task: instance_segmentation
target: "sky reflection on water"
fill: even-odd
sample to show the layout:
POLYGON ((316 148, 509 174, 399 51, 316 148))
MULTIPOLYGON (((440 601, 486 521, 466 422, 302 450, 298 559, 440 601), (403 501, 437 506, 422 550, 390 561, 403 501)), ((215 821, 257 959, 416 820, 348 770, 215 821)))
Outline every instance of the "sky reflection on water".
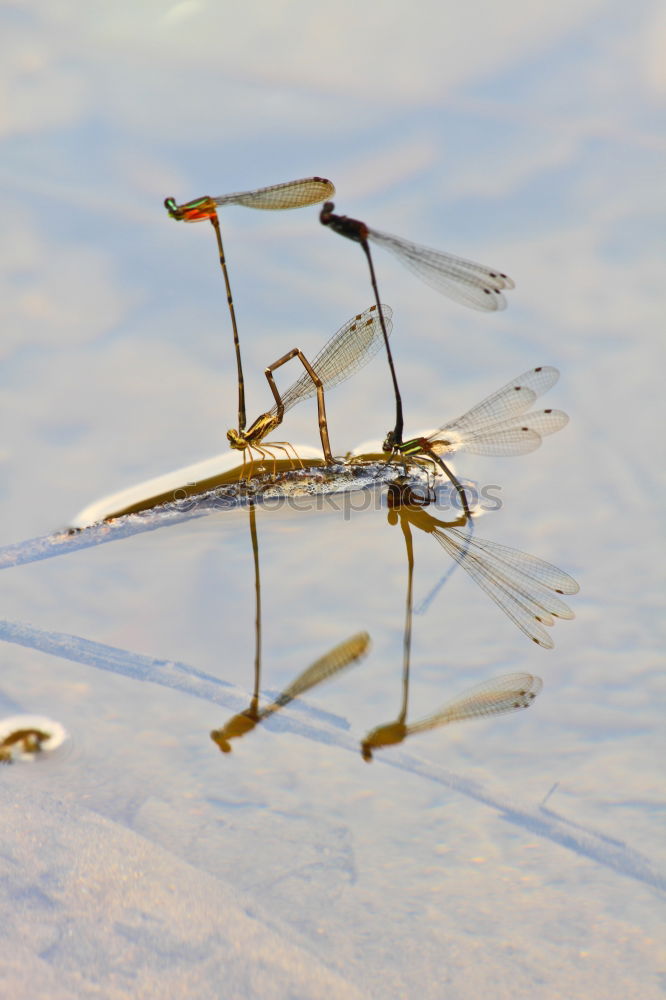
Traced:
MULTIPOLYGON (((406 572, 404 539, 385 508, 257 511, 263 606, 263 690, 274 697, 345 638, 367 631, 373 643, 367 657, 267 718, 223 756, 208 735, 249 705, 254 683, 254 572, 246 509, 218 511, 9 569, 2 573, 2 713, 45 714, 72 734, 69 752, 2 768, 4 869, 2 979, 18 990, 29 967, 35 997, 211 996, 224 984, 234 996, 467 996, 649 998, 662 994, 657 943, 663 936, 663 632, 659 439, 663 327, 660 196, 664 16, 649 2, 628 9, 600 0, 542 8, 524 2, 468 8, 390 3, 371 24, 359 6, 343 5, 334 19, 310 4, 229 9, 189 0, 169 5, 117 3, 102 12, 74 3, 4 8, 2 234, 0 545, 10 547, 61 529, 91 500, 220 453, 237 414, 224 291, 210 233, 169 221, 162 203, 322 173, 336 183, 335 209, 420 243, 500 266, 517 281, 506 313, 484 317, 447 302, 384 255, 375 262, 382 296, 394 309, 393 349, 404 398, 407 436, 463 412, 517 372, 552 363, 562 371, 556 401, 572 422, 520 462, 461 454, 455 471, 499 496, 501 506, 478 520, 477 534, 561 566, 580 583, 573 621, 556 625, 554 651, 531 644, 464 573, 454 572, 413 627, 408 718, 418 721, 484 678, 516 673, 538 675, 545 685, 529 711, 432 730, 362 761, 363 736, 401 712, 406 572), (196 682, 205 698, 158 681, 196 682)), ((249 413, 272 406, 262 369, 294 346, 313 356, 332 330, 373 302, 363 261, 319 225, 316 207, 270 217, 228 207, 222 223, 244 353, 249 413)), ((333 451, 340 455, 361 440, 383 438, 394 417, 385 365, 376 362, 326 399, 333 451)), ((451 564, 433 539, 414 531, 416 609, 451 564)), ((304 404, 288 414, 281 429, 289 440, 317 443, 315 406, 304 404)))

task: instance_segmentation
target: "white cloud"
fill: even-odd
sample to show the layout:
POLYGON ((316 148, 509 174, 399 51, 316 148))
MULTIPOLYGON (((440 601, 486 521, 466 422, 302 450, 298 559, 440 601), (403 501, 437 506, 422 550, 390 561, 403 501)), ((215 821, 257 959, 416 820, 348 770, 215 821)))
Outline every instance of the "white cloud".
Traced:
POLYGON ((346 164, 340 164, 336 170, 336 183, 349 197, 379 196, 396 186, 417 178, 421 172, 434 166, 438 159, 438 149, 434 140, 422 137, 405 140, 398 137, 394 141, 386 145, 380 150, 363 151, 346 164))
POLYGON ((62 55, 47 37, 5 23, 0 36, 0 135, 8 136, 61 127, 79 119, 88 102, 83 73, 65 62, 62 55))
POLYGON ((534 129, 498 152, 490 164, 486 160, 475 162, 468 159, 446 180, 446 199, 465 198, 495 198, 508 197, 542 173, 573 163, 585 137, 586 127, 576 123, 569 123, 556 130, 534 129))
POLYGON ((60 349, 63 345, 78 344, 90 341, 112 328, 136 301, 136 297, 120 286, 114 276, 108 260, 99 250, 80 245, 55 244, 24 216, 14 213, 7 216, 0 232, 0 248, 4 263, 0 279, 0 324, 2 328, 0 343, 0 357, 8 358, 16 349, 39 345, 60 349))
MULTIPOLYGON (((405 105, 425 101, 438 102, 447 90, 480 79, 548 47, 605 7, 605 0, 568 0, 552 5, 536 5, 528 0, 499 5, 492 0, 479 0, 466 4, 443 3, 436 0, 415 4, 400 0, 387 0, 379 10, 345 0, 336 6, 334 19, 329 9, 303 0, 284 0, 267 5, 254 0, 231 7, 226 4, 144 2, 140 5, 123 0, 110 6, 90 8, 77 4, 43 5, 44 15, 67 34, 75 16, 77 40, 96 60, 121 48, 129 71, 131 59, 149 59, 152 65, 170 66, 183 83, 182 68, 213 69, 247 82, 315 88, 322 94, 348 95, 385 103, 405 105)), ((190 110, 199 120, 210 110, 202 100, 190 110)))
POLYGON ((656 3, 649 13, 645 21, 644 31, 640 40, 640 65, 644 83, 649 93, 657 100, 661 102, 666 96, 666 7, 660 3, 656 3))

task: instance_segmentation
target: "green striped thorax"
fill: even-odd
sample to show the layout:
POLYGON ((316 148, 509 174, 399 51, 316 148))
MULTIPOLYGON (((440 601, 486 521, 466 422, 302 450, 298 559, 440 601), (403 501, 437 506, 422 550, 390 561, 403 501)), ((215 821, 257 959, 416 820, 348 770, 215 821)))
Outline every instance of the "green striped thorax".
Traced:
POLYGON ((194 222, 207 219, 216 214, 216 204, 208 195, 189 202, 182 205, 178 205, 175 199, 171 197, 165 199, 164 205, 170 217, 178 221, 194 222))
POLYGON ((424 444, 427 443, 424 438, 418 438, 405 441, 399 444, 395 442, 394 432, 390 431, 387 435, 382 447, 382 451, 392 453, 397 451, 404 455, 412 455, 420 453, 423 449, 424 444))

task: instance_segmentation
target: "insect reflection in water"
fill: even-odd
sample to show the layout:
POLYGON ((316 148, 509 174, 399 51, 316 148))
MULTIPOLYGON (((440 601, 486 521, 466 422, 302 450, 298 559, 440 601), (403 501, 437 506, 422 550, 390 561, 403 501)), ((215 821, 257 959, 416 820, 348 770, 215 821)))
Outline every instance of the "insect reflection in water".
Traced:
MULTIPOLYGON (((414 557, 412 526, 436 535, 440 541, 445 532, 457 531, 457 526, 464 525, 467 519, 463 517, 454 522, 443 522, 433 517, 423 509, 428 502, 400 484, 389 487, 389 523, 394 524, 400 523, 405 543, 408 570, 405 621, 403 639, 402 703, 397 719, 372 729, 361 742, 361 753, 365 761, 372 761, 374 751, 386 746, 399 744, 412 735, 454 722, 509 713, 529 707, 543 687, 540 677, 526 673, 514 673, 489 679, 467 690, 446 704, 435 713, 412 723, 407 722, 412 630, 414 557)), ((451 551, 458 564, 471 571, 465 560, 472 558, 468 555, 473 539, 468 535, 465 549, 457 543, 451 551)), ((497 568, 487 565, 483 571, 491 579, 496 576, 497 568)), ((502 546, 505 556, 510 552, 516 557, 526 555, 502 546)), ((496 602, 513 618, 513 613, 495 597, 496 602)), ((485 542, 486 547, 494 544, 485 542)))
POLYGON ((254 504, 249 505, 249 518, 254 564, 255 596, 255 644, 254 689, 250 704, 246 710, 234 716, 222 727, 211 732, 210 736, 222 752, 228 753, 232 750, 230 741, 248 733, 258 724, 294 700, 347 667, 360 661, 370 647, 370 638, 367 632, 360 632, 339 644, 312 664, 264 708, 259 709, 259 694, 261 679, 262 644, 261 623, 261 588, 258 537, 256 527, 256 513, 254 504))

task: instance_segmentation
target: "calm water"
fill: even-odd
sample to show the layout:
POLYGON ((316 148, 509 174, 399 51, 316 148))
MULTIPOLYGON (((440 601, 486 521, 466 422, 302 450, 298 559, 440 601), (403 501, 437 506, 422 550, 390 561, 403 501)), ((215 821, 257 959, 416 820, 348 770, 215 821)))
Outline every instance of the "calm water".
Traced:
MULTIPOLYGON (((229 24, 194 2, 149 15, 120 4, 104 25, 81 11, 7 11, 13 105, 4 123, 2 405, 0 544, 27 558, 0 573, 1 715, 43 714, 65 725, 72 739, 51 755, 0 768, 3 888, 0 981, 37 998, 235 997, 656 998, 664 991, 663 657, 659 418, 663 373, 654 108, 663 79, 648 40, 659 33, 646 6, 640 33, 605 4, 553 12, 548 23, 515 4, 502 10, 509 43, 498 55, 491 6, 474 28, 426 3, 401 29, 399 10, 381 26, 365 24, 353 7, 325 43, 346 55, 338 63, 321 59, 324 26, 296 5, 265 25, 251 5, 229 24), (417 722, 484 679, 520 671, 543 678, 543 689, 528 711, 433 729, 362 760, 361 740, 401 712, 407 562, 401 525, 389 523, 385 490, 355 495, 355 503, 256 509, 262 605, 262 708, 343 640, 367 631, 369 653, 220 751, 209 735, 249 705, 255 681, 255 577, 248 509, 217 510, 122 536, 116 528, 87 548, 65 545, 37 561, 31 540, 58 530, 95 498, 220 452, 236 415, 229 332, 211 232, 167 220, 160 201, 259 186, 313 172, 334 178, 337 209, 409 238, 497 265, 517 280, 506 314, 485 317, 449 303, 377 251, 382 298, 394 308, 393 342, 410 432, 451 419, 533 364, 556 364, 563 376, 542 403, 568 411, 572 422, 533 454, 511 460, 461 456, 456 469, 501 499, 476 524, 477 536, 531 553, 573 574, 582 590, 567 600, 577 619, 555 623, 553 651, 534 646, 459 567, 413 624, 407 722, 417 722), (404 74, 383 65, 398 32, 404 39, 404 74)), ((230 209, 223 223, 244 346, 250 419, 271 404, 262 368, 294 345, 311 352, 372 299, 360 251, 318 226, 316 208, 272 217, 230 209)), ((385 433, 393 420, 382 356, 327 401, 335 454, 385 433)), ((417 608, 454 564, 433 536, 414 528, 414 603, 417 608)), ((316 444, 316 409, 312 401, 287 414, 283 436, 316 444)))
MULTIPOLYGON (((609 694, 595 674, 595 659, 576 651, 579 622, 555 625, 555 651, 540 650, 524 638, 459 568, 450 576, 425 615, 415 615, 408 718, 416 722, 480 680, 521 670, 543 676, 545 688, 528 712, 435 730, 362 761, 359 743, 369 731, 398 717, 402 694, 402 630, 408 570, 401 531, 389 523, 379 495, 353 494, 358 512, 261 510, 257 517, 263 627, 262 688, 276 692, 288 687, 307 665, 359 630, 371 634, 371 654, 307 695, 304 707, 291 706, 220 753, 208 734, 248 706, 254 680, 254 573, 248 511, 225 511, 7 570, 1 575, 7 614, 3 691, 10 708, 47 712, 71 732, 71 744, 32 764, 18 763, 3 772, 10 900, 19 900, 13 935, 30 943, 63 985, 80 972, 94 982, 105 972, 116 989, 113 955, 122 955, 124 974, 154 990, 164 962, 200 991, 233 956, 234 988, 288 995, 295 982, 309 996, 330 987, 350 995, 374 995, 376 980, 399 995, 442 996, 441 966, 452 996, 474 978, 480 990, 519 971, 526 997, 566 953, 571 976, 614 992, 622 968, 650 956, 662 875, 657 803, 651 800, 658 775, 648 752, 658 725, 650 675, 630 692, 634 722, 621 718, 628 687, 617 678, 609 694), (266 961, 282 970, 270 984, 250 987, 266 961), (604 976, 593 954, 607 948, 604 976), (94 898, 106 901, 101 926, 94 898), (40 628, 16 628, 37 615, 40 628), (81 949, 71 951, 72 927, 81 949)), ((432 536, 414 530, 416 604, 451 564, 432 536)), ((477 534, 498 539, 503 516, 478 521, 477 534)))

